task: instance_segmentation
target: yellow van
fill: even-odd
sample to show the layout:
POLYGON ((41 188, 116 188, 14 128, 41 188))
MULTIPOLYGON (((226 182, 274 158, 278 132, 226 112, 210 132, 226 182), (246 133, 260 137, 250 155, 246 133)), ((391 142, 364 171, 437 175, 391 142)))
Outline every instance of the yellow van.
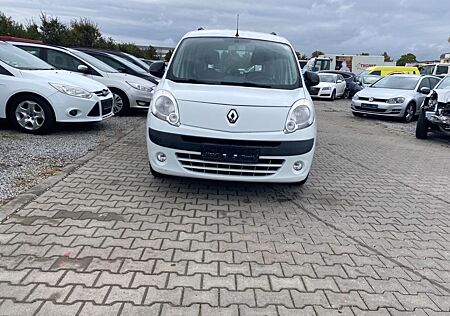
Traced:
POLYGON ((394 66, 374 66, 366 69, 366 73, 369 75, 375 75, 384 76, 392 74, 415 74, 419 75, 420 73, 419 69, 416 67, 394 66))

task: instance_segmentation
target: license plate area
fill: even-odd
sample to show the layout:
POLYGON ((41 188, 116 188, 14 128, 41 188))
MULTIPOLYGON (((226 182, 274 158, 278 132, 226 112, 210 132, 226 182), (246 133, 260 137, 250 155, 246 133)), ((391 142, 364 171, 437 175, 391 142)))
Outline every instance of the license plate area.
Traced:
POLYGON ((211 145, 205 144, 203 146, 201 155, 203 160, 210 161, 224 162, 235 163, 257 163, 259 160, 259 149, 253 148, 249 148, 237 146, 223 145, 211 145))
POLYGON ((363 103, 361 105, 362 108, 371 109, 378 109, 378 105, 377 104, 373 104, 363 103))

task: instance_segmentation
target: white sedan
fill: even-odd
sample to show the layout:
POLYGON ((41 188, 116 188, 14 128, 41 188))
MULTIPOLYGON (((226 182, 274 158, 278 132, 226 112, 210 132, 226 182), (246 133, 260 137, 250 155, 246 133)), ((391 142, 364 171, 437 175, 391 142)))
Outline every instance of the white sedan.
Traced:
POLYGON ((310 94, 312 97, 323 98, 329 99, 333 101, 337 97, 343 97, 345 93, 346 85, 344 78, 340 74, 324 73, 319 73, 320 83, 316 86, 312 87, 310 90, 310 94))
POLYGON ((113 115, 112 109, 113 103, 112 95, 106 86, 95 81, 67 71, 55 70, 51 65, 28 53, 5 42, 0 42, 0 118, 7 119, 17 128, 24 132, 35 134, 44 134, 50 132, 56 122, 99 122, 113 115))

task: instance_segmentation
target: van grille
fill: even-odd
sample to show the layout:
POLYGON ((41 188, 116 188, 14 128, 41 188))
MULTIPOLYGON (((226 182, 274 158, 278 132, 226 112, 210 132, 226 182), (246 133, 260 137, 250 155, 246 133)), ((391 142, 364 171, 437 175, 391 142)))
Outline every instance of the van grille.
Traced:
POLYGON ((224 162, 208 161, 203 159, 200 153, 177 153, 177 158, 184 169, 198 173, 231 176, 263 177, 276 174, 286 160, 282 159, 276 159, 268 157, 260 157, 257 163, 236 163, 224 162))

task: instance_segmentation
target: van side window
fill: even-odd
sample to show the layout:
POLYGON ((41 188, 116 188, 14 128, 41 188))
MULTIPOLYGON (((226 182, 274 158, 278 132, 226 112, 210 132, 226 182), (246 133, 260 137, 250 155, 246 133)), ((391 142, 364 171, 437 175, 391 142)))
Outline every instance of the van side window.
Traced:
POLYGON ((49 49, 48 51, 47 49, 47 59, 46 61, 53 66, 59 69, 61 69, 78 72, 78 67, 79 65, 83 65, 83 63, 74 57, 70 55, 63 52, 53 50, 49 49))
POLYGON ((446 66, 438 65, 436 71, 436 75, 441 75, 450 73, 449 72, 449 66, 446 66))
POLYGON ((374 71, 373 71, 369 74, 372 75, 376 75, 381 76, 381 70, 376 70, 374 71))

